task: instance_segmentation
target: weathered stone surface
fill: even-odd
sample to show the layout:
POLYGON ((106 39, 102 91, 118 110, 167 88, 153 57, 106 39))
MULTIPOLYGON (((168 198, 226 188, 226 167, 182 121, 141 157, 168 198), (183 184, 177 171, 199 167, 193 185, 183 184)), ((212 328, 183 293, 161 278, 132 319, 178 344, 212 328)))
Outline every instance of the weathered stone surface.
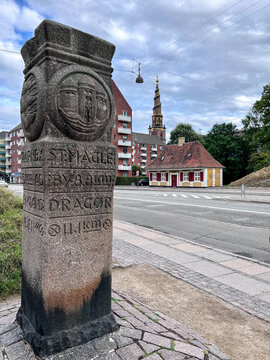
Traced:
POLYGON ((144 355, 144 353, 138 345, 134 343, 134 344, 129 345, 117 350, 117 354, 121 357, 122 360, 136 360, 140 357, 144 355))
POLYGON ((115 181, 116 155, 115 147, 110 144, 115 107, 111 91, 111 61, 114 51, 114 45, 90 35, 52 21, 44 20, 36 30, 35 36, 24 45, 22 53, 26 65, 24 82, 21 99, 21 114, 24 131, 29 141, 22 149, 22 178, 24 186, 23 251, 22 301, 17 317, 26 340, 33 346, 36 354, 42 356, 55 353, 70 347, 81 344, 117 329, 116 323, 111 311, 111 267, 113 206, 113 190, 115 181))
POLYGON ((175 350, 181 352, 190 356, 194 356, 201 360, 204 360, 204 355, 203 350, 194 346, 183 342, 177 342, 179 341, 175 342, 175 350))
POLYGON ((155 351, 161 347, 151 344, 147 343, 143 341, 139 341, 140 346, 143 348, 147 355, 148 354, 149 354, 155 351))
POLYGON ((182 354, 179 353, 174 351, 163 349, 164 350, 160 350, 160 352, 164 360, 181 360, 186 359, 186 355, 182 354))

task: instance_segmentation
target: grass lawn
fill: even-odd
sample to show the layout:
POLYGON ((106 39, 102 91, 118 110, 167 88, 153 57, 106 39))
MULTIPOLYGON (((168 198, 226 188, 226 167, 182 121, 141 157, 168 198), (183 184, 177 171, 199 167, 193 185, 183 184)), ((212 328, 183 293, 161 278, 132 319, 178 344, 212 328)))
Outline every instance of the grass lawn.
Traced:
POLYGON ((21 287, 21 257, 22 253, 21 248, 23 210, 23 202, 21 198, 15 195, 10 191, 0 187, 0 299, 17 292, 21 287))

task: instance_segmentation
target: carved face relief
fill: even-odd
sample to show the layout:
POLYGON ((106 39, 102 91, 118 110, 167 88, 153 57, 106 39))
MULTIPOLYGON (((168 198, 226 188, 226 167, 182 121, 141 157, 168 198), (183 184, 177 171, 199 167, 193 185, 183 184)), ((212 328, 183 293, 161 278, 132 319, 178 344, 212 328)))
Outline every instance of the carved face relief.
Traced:
POLYGON ((103 135, 109 123, 113 113, 113 100, 109 90, 103 81, 97 74, 93 75, 86 72, 72 71, 57 77, 61 79, 56 86, 56 101, 57 113, 55 124, 62 133, 63 129, 68 137, 79 140, 88 140, 92 141, 97 139, 103 135))
POLYGON ((41 115, 41 111, 39 101, 40 98, 43 98, 42 82, 42 78, 37 70, 32 70, 26 77, 23 85, 20 104, 21 108, 21 119, 25 135, 27 139, 31 141, 36 140, 39 136, 41 132, 44 123, 43 118, 41 115))

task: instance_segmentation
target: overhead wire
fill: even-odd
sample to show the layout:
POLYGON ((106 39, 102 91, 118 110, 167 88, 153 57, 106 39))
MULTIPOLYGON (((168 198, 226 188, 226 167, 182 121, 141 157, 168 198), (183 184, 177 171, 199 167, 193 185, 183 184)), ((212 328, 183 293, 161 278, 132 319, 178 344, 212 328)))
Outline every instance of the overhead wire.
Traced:
MULTIPOLYGON (((237 13, 231 16, 218 24, 219 25, 223 24, 235 17, 239 15, 252 7, 265 0, 259 0, 237 13)), ((214 30, 216 27, 216 25, 205 31, 190 41, 186 42, 187 43, 183 46, 187 46, 203 36, 209 32, 214 30)), ((229 26, 225 28, 225 30, 235 24, 252 15, 268 6, 267 4, 266 6, 258 10, 235 22, 229 26)), ((178 51, 182 48, 178 48, 170 51, 162 55, 162 57, 167 56, 175 52, 177 53, 173 56, 178 55, 179 55, 178 51)), ((166 60, 159 59, 155 61, 154 60, 151 64, 151 69, 152 68, 152 64, 156 62, 163 62, 166 60)), ((208 39, 215 36, 224 31, 224 29, 223 29, 219 31, 220 32, 215 34, 205 39, 208 39)), ((146 65, 143 67, 142 65, 142 72, 146 73, 145 69, 150 66, 150 65, 146 65)), ((181 54, 187 50, 188 50, 192 47, 188 47, 187 49, 183 49, 180 53, 181 54)), ((203 38, 202 42, 206 40, 204 39, 203 38)))
MULTIPOLYGON (((218 17, 234 7, 244 0, 240 0, 238 1, 229 7, 218 13, 214 16, 207 20, 203 23, 196 27, 194 29, 187 33, 182 36, 185 37, 186 37, 190 35, 205 25, 218 17)), ((157 57, 155 56, 161 53, 175 43, 180 40, 178 39, 171 42, 171 43, 164 48, 158 51, 153 55, 152 56, 147 58, 141 62, 141 65, 153 58, 157 57)))

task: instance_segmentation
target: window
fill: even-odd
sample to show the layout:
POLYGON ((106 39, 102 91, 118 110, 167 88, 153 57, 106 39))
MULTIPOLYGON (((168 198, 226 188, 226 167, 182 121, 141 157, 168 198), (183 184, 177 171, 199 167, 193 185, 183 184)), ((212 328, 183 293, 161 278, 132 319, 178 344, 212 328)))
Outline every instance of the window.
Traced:
POLYGON ((153 147, 153 145, 150 145, 151 150, 153 147))
POLYGON ((140 162, 138 162, 138 166, 140 167, 140 162))
POLYGON ((126 116, 127 116, 127 111, 123 111, 123 115, 126 116))
POLYGON ((154 172, 152 177, 153 181, 156 181, 157 179, 157 174, 155 173, 154 172))
POLYGON ((123 123, 123 128, 127 128, 128 127, 127 123, 123 123))
POLYGON ((162 146, 160 146, 160 150, 163 150, 165 148, 162 146))
POLYGON ((126 177, 128 176, 128 173, 127 172, 123 172, 123 176, 126 177))
POLYGON ((183 175, 183 181, 188 181, 189 177, 188 176, 188 172, 184 172, 183 175))
POLYGON ((161 181, 166 181, 166 173, 161 173, 161 181))
POLYGON ((140 144, 137 144, 137 147, 140 147, 140 144))
POLYGON ((127 166, 128 164, 128 162, 125 158, 123 161, 123 165, 127 166))
POLYGON ((128 137, 127 139, 127 136, 123 136, 123 141, 127 141, 128 137))
POLYGON ((200 181, 200 172, 195 172, 194 175, 194 181, 200 181))
POLYGON ((116 122, 114 122, 113 127, 114 128, 116 128, 116 122))
POLYGON ((127 153, 127 148, 123 148, 123 153, 127 153))
POLYGON ((140 150, 138 150, 137 153, 140 154, 140 150))
POLYGON ((138 160, 140 160, 140 156, 138 156, 138 160))
POLYGON ((114 134, 114 140, 116 140, 116 134, 114 134))

